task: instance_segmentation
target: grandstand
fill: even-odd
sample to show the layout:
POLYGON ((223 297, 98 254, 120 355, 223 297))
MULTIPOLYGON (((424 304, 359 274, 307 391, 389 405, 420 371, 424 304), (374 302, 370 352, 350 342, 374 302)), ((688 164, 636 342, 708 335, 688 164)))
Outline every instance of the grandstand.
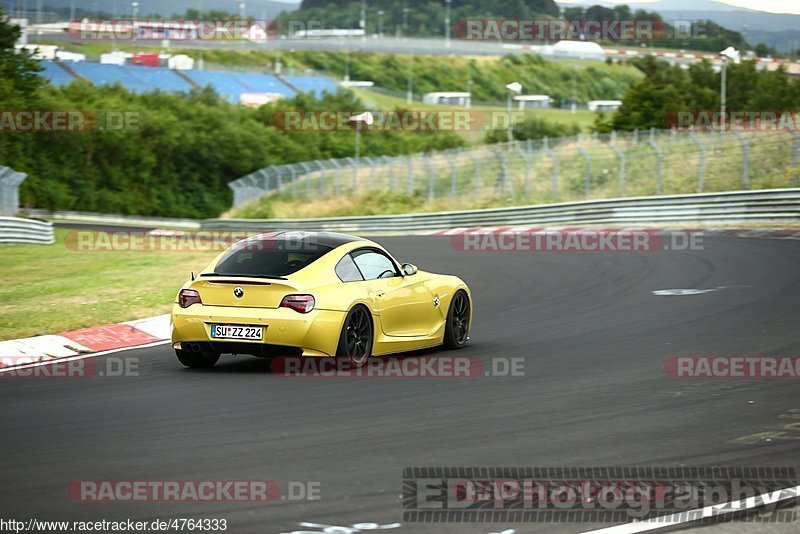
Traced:
POLYGON ((296 95, 297 91, 310 92, 319 97, 324 91, 335 92, 338 88, 335 82, 327 78, 316 76, 287 76, 285 80, 273 75, 236 72, 185 70, 179 72, 163 67, 157 67, 122 65, 87 62, 74 62, 67 65, 44 59, 41 63, 44 69, 40 74, 56 86, 67 85, 78 77, 86 80, 95 85, 111 85, 117 83, 133 92, 144 93, 158 90, 168 92, 188 92, 194 87, 211 87, 222 97, 233 103, 239 103, 242 94, 247 93, 278 95, 289 98, 296 95))
POLYGON ((290 76, 288 75, 283 77, 287 82, 297 89, 302 92, 312 92, 317 97, 321 97, 323 92, 327 91, 328 92, 335 93, 338 89, 337 84, 332 80, 328 78, 319 76, 290 76))
POLYGON ((67 85, 75 79, 68 71, 51 61, 42 61, 41 64, 44 70, 38 74, 49 80, 54 86, 62 86, 67 85))
POLYGON ((249 92, 264 93, 274 93, 279 94, 285 97, 293 97, 297 92, 274 76, 265 74, 241 73, 230 73, 230 75, 238 80, 243 86, 247 87, 249 92))

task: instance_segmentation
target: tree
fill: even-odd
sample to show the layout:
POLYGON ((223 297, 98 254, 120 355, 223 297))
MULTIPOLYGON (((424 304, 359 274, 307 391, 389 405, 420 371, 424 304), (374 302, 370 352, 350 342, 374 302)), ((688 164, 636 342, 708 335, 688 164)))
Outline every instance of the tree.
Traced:
POLYGON ((15 50, 15 46, 21 35, 21 30, 19 26, 11 24, 0 7, 0 99, 6 106, 10 103, 22 103, 29 102, 43 83, 43 79, 36 74, 41 68, 38 63, 27 52, 15 50))

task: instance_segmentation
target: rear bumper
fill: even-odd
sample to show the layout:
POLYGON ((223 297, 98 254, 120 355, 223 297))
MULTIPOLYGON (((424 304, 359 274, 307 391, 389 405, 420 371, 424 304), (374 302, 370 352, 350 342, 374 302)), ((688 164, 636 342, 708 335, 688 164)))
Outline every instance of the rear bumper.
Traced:
POLYGON ((185 309, 174 304, 171 321, 171 339, 174 348, 182 348, 181 344, 201 343, 204 348, 209 347, 216 352, 226 353, 231 352, 264 356, 285 356, 301 354, 307 356, 334 356, 346 311, 314 310, 305 315, 287 308, 274 309, 215 306, 207 306, 195 304, 185 309), (211 339, 210 334, 210 324, 229 324, 255 326, 261 326, 265 328, 263 340, 259 341, 211 339))

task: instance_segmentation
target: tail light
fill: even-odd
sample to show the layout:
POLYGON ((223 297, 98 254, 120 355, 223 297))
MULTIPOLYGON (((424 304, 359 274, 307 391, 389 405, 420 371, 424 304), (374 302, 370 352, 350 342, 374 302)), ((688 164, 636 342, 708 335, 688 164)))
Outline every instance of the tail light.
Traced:
POLYGON ((280 307, 290 308, 300 313, 307 313, 313 310, 315 305, 315 300, 313 296, 306 294, 299 294, 295 295, 288 295, 281 300, 280 307))
POLYGON ((197 303, 202 304, 202 302, 198 291, 190 289, 182 289, 179 294, 178 299, 179 306, 182 308, 187 308, 192 305, 197 303))

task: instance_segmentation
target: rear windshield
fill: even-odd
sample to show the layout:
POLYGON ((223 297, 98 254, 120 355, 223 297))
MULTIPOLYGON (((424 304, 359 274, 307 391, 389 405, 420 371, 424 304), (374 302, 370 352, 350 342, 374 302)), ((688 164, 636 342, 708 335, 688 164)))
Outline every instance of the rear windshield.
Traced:
POLYGON ((309 265, 331 250, 331 247, 316 244, 293 241, 265 239, 257 239, 236 245, 221 258, 215 269, 215 274, 234 276, 286 276, 292 274, 309 265))

